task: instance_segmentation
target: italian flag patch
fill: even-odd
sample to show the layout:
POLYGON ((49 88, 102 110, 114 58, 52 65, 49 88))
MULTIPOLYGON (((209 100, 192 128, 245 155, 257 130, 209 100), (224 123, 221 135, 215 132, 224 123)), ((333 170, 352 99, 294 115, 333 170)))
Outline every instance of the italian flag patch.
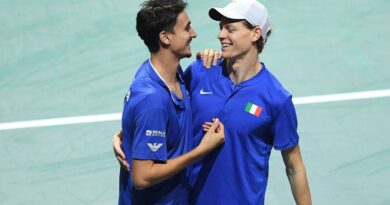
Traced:
POLYGON ((251 114, 257 116, 255 117, 259 117, 262 111, 262 107, 248 102, 245 108, 245 111, 251 114))

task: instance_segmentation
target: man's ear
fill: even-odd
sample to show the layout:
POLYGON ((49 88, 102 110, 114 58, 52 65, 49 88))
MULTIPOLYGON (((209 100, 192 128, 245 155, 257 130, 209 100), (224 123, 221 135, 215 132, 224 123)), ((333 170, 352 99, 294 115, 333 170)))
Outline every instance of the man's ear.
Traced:
POLYGON ((259 26, 257 26, 253 29, 254 33, 253 31, 253 36, 252 41, 255 42, 260 39, 260 38, 262 34, 262 32, 259 26))
POLYGON ((165 31, 161 31, 159 34, 159 38, 161 43, 163 46, 167 46, 170 45, 170 37, 169 33, 165 31))

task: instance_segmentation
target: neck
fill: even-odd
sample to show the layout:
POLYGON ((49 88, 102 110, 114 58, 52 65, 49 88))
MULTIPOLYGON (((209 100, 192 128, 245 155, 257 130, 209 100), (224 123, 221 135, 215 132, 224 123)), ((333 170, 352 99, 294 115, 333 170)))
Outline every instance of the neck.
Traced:
POLYGON ((159 51, 159 52, 151 54, 150 60, 157 73, 163 78, 165 82, 169 85, 176 83, 177 81, 176 75, 178 70, 179 64, 179 60, 181 60, 176 57, 177 56, 169 55, 169 53, 163 51, 159 51))
POLYGON ((262 67, 259 61, 261 60, 259 58, 257 54, 258 53, 254 54, 246 55, 240 58, 234 59, 229 59, 227 62, 227 66, 229 74, 230 79, 236 84, 240 83, 249 79, 256 75, 261 69, 262 67))

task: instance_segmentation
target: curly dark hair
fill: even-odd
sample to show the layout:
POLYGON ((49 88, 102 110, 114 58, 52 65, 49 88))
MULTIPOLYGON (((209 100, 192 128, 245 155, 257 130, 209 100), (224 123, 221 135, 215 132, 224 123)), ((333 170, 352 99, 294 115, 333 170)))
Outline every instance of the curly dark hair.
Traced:
POLYGON ((137 14, 136 23, 136 28, 139 36, 144 42, 144 43, 152 54, 158 52, 160 47, 159 42, 159 33, 162 31, 172 32, 174 25, 175 25, 177 16, 187 7, 187 3, 182 0, 147 0, 141 4, 142 8, 137 14))

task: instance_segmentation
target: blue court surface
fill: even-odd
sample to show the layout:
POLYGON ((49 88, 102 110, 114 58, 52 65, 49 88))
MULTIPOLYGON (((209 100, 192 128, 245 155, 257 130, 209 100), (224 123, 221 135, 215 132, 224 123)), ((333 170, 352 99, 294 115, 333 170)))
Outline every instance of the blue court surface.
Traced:
MULTIPOLYGON (((148 52, 135 30, 135 17, 141 1, 116 1, 68 0, 60 1, 38 0, 34 1, 0 0, 0 194, 0 204, 67 204, 117 204, 119 167, 112 151, 111 144, 112 135, 120 128, 120 115, 123 99, 137 68, 148 56, 148 52)), ((273 18, 274 30, 260 58, 294 96, 299 122, 300 144, 307 171, 314 204, 319 205, 337 204, 390 205, 390 90, 390 68, 390 27, 387 22, 390 18, 390 1, 380 0, 279 1, 263 0, 273 18)), ((221 47, 217 40, 218 24, 207 17, 209 7, 225 5, 228 1, 198 0, 189 2, 188 12, 198 36, 192 43, 192 51, 221 47)), ((273 151, 270 163, 270 175, 265 204, 276 205, 294 204, 281 156, 278 151, 273 151)), ((194 58, 182 60, 183 67, 187 66, 194 58)))

